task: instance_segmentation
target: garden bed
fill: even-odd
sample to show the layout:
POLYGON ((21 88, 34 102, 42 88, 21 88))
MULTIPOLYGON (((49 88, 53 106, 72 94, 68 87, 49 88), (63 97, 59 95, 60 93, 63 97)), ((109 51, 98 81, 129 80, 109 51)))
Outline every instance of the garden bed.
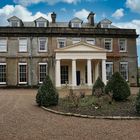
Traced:
POLYGON ((78 106, 75 106, 75 103, 67 97, 62 99, 59 99, 59 104, 57 106, 49 107, 49 108, 54 110, 59 111, 66 113, 70 112, 73 113, 85 115, 102 116, 138 116, 135 109, 135 103, 136 95, 131 95, 127 100, 119 102, 113 101, 110 105, 108 99, 104 96, 98 98, 94 96, 85 96, 84 98, 80 98, 78 102, 78 106), (99 105, 99 106, 97 105, 98 103, 99 105))

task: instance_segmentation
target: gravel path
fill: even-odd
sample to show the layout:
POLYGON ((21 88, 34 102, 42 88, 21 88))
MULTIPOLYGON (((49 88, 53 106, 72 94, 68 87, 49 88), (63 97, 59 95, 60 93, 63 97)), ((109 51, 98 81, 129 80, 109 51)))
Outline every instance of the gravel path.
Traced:
POLYGON ((72 117, 57 115, 47 112, 36 106, 35 99, 36 90, 10 89, 12 90, 0 90, 0 140, 140 140, 140 121, 134 120, 126 121, 104 120, 84 119, 72 117))

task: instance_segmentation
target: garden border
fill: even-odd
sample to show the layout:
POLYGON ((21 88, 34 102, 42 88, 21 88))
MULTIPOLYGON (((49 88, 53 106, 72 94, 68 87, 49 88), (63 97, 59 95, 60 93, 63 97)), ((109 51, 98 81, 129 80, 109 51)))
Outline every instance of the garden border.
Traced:
POLYGON ((41 106, 41 108, 49 112, 60 115, 69 116, 78 117, 82 118, 97 119, 101 119, 116 120, 140 120, 140 117, 136 117, 124 116, 96 116, 86 115, 71 113, 66 113, 58 111, 51 109, 41 106))

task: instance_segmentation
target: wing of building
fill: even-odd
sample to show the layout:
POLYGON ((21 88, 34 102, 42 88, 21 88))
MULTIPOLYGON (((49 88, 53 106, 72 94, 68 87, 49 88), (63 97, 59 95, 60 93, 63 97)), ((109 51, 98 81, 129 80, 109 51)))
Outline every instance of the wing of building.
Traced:
POLYGON ((105 84, 106 84, 114 72, 119 71, 125 80, 129 82, 131 86, 137 86, 138 80, 138 73, 137 50, 136 39, 138 36, 135 29, 121 29, 117 27, 113 26, 112 22, 108 19, 104 19, 97 23, 94 20, 94 14, 92 11, 87 18, 88 22, 86 23, 81 20, 80 17, 76 17, 67 22, 57 22, 56 19, 57 15, 53 12, 51 16, 52 18, 52 22, 49 22, 46 18, 41 17, 31 22, 26 22, 22 21, 19 17, 14 16, 8 19, 9 25, 10 26, 0 27, 0 86, 35 86, 41 84, 45 78, 46 74, 49 74, 57 88, 62 88, 63 86, 67 86, 75 88, 79 88, 81 84, 89 88, 93 85, 98 76, 100 76, 105 84))

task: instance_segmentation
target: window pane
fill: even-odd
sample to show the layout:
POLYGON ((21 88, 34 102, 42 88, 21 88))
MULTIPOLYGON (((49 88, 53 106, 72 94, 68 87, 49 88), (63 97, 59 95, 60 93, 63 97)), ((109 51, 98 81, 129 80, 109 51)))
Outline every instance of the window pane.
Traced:
POLYGON ((39 38, 39 50, 42 51, 46 51, 46 38, 39 38))
POLYGON ((126 49, 126 40, 124 39, 120 39, 119 41, 119 45, 120 51, 125 51, 126 49))
POLYGON ((120 72, 122 76, 125 80, 128 80, 128 64, 126 63, 120 63, 120 72))
POLYGON ((19 39, 19 52, 27 52, 27 39, 19 39))
POLYGON ((7 50, 7 40, 5 39, 0 39, 0 52, 6 52, 7 50))
POLYGON ((94 38, 90 38, 86 40, 86 42, 92 45, 95 45, 95 39, 94 38))
POLYGON ((5 84, 6 82, 6 64, 0 64, 0 84, 5 84))
POLYGON ((106 62, 106 74, 107 78, 106 76, 107 80, 110 80, 111 76, 112 78, 113 70, 113 63, 110 63, 106 62))
POLYGON ((105 39, 105 49, 110 50, 112 50, 112 40, 110 39, 105 39))
POLYGON ((72 41, 73 39, 73 44, 78 43, 81 41, 81 38, 73 38, 72 41))
POLYGON ((27 65, 25 64, 20 64, 19 67, 19 82, 20 82, 23 83, 21 82, 26 83, 27 81, 27 65))
POLYGON ((69 80, 68 77, 68 66, 61 66, 61 84, 66 84, 67 81, 67 84, 69 80))
POLYGON ((64 48, 65 46, 65 39, 58 39, 58 47, 60 48, 64 48))
POLYGON ((47 72, 47 64, 39 64, 39 82, 43 82, 46 76, 47 72))

